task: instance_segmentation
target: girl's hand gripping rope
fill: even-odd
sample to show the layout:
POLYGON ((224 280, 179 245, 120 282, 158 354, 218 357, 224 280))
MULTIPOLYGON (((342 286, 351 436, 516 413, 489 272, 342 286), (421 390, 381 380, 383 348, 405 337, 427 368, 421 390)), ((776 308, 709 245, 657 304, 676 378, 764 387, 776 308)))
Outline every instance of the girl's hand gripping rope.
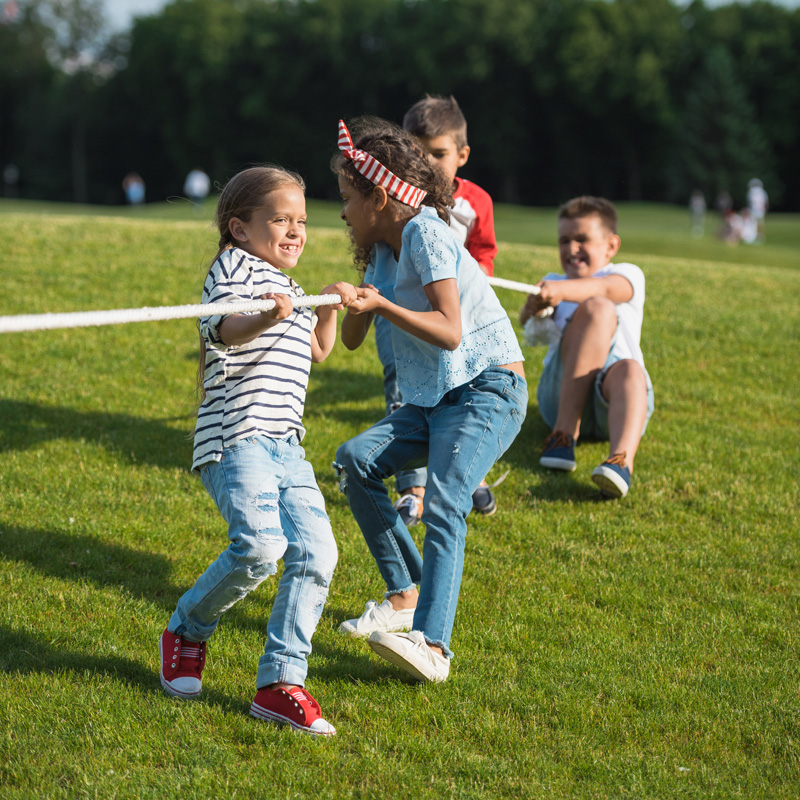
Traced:
POLYGON ((323 288, 321 292, 322 295, 339 295, 341 298, 341 303, 328 307, 337 310, 343 310, 351 305, 355 300, 357 296, 357 292, 356 287, 349 283, 345 282, 339 282, 329 285, 323 288))
POLYGON ((293 311, 293 305, 291 296, 286 294, 268 293, 260 296, 260 299, 274 301, 275 305, 272 309, 260 312, 265 319, 275 322, 288 318, 293 311))

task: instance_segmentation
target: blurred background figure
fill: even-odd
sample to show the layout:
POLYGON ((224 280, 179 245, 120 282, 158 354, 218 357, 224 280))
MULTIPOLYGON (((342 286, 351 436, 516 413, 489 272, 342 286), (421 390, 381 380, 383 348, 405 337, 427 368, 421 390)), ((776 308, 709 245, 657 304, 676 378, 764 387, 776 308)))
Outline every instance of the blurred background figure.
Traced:
POLYGON ((129 172, 123 180, 122 185, 127 202, 132 205, 137 205, 143 203, 145 198, 145 185, 141 176, 135 172, 129 172))
POLYGON ((18 194, 18 186, 20 174, 15 164, 8 163, 3 170, 4 196, 8 198, 16 198, 18 194))
POLYGON ((733 209, 733 201, 729 192, 723 189, 718 192, 715 203, 715 207, 724 220, 725 214, 733 209))
POLYGON ((741 210, 739 215, 741 220, 741 233, 740 238, 743 243, 748 244, 753 244, 758 243, 758 224, 750 209, 746 207, 741 210))
POLYGON ((210 178, 202 169, 196 168, 190 171, 187 176, 184 185, 184 193, 197 208, 201 205, 209 193, 210 189, 210 178))
POLYGON ((689 205, 691 217, 691 230, 693 238, 702 238, 704 234, 704 227, 706 208, 706 201, 703 192, 699 189, 695 189, 690 196, 689 205))
POLYGON ((755 243, 760 244, 764 242, 765 238, 765 216, 769 206, 769 199, 767 194, 760 179, 755 178, 750 180, 748 184, 747 201, 747 206, 756 226, 756 232, 755 243))
POLYGON ((742 217, 731 208, 728 208, 723 214, 721 227, 718 235, 721 240, 730 245, 738 245, 742 238, 742 217))

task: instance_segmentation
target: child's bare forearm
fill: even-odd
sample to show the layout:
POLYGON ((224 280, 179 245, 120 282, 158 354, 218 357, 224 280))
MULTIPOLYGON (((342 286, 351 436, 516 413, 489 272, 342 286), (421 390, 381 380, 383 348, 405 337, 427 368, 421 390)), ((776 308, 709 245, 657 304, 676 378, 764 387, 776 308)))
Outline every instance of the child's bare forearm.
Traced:
POLYGON ((312 354, 312 362, 317 363, 324 361, 331 352, 334 346, 336 338, 336 310, 328 305, 327 307, 318 307, 317 312, 318 319, 317 324, 312 332, 311 344, 312 354))
POLYGON ((569 302, 580 303, 592 297, 606 297, 616 304, 625 303, 633 297, 633 288, 630 282, 621 275, 613 274, 598 278, 592 277, 578 278, 556 281, 542 281, 538 284, 541 290, 540 297, 553 307, 561 302, 569 302))
POLYGON ((250 342, 282 320, 290 316, 293 310, 291 297, 285 294, 273 293, 267 293, 258 298, 264 300, 273 300, 275 305, 272 309, 254 314, 232 314, 224 318, 219 326, 219 335, 226 347, 240 346, 250 342))
POLYGON ((348 350, 354 350, 361 346, 366 337, 368 331, 373 318, 374 314, 366 312, 357 314, 350 313, 346 314, 342 322, 341 333, 342 342, 348 350))

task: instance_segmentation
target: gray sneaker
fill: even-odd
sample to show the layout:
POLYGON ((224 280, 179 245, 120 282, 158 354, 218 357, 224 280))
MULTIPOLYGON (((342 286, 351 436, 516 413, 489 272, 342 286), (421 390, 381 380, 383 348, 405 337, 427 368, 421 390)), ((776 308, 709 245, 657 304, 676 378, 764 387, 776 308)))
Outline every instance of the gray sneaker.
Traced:
POLYGON ((450 663, 449 659, 433 651, 428 645, 421 631, 413 631, 396 633, 376 632, 369 636, 368 644, 378 655, 407 672, 419 681, 442 682, 449 676, 450 663))
POLYGON ((389 600, 385 599, 379 606, 376 600, 369 600, 366 604, 365 611, 359 618, 347 620, 341 623, 339 627, 339 632, 355 637, 366 637, 375 632, 407 631, 412 629, 415 609, 394 610, 389 600))

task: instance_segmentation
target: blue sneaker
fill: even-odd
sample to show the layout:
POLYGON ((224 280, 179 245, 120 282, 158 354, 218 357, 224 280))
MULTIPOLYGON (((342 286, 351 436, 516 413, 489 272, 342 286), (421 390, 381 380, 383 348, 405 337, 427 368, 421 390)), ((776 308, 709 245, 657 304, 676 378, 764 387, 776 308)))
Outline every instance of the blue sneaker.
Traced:
POLYGON ((553 431, 545 441, 541 457, 539 462, 542 467, 566 471, 574 471, 576 467, 574 451, 574 441, 571 435, 560 431, 553 431))
POLYGON ((591 477, 605 496, 618 499, 624 497, 629 490, 631 479, 631 473, 625 462, 626 452, 621 452, 613 455, 593 470, 591 477))
POLYGON ((484 484, 478 487, 472 496, 473 506, 473 511, 484 516, 490 516, 496 513, 497 509, 497 504, 495 496, 490 487, 484 484))

